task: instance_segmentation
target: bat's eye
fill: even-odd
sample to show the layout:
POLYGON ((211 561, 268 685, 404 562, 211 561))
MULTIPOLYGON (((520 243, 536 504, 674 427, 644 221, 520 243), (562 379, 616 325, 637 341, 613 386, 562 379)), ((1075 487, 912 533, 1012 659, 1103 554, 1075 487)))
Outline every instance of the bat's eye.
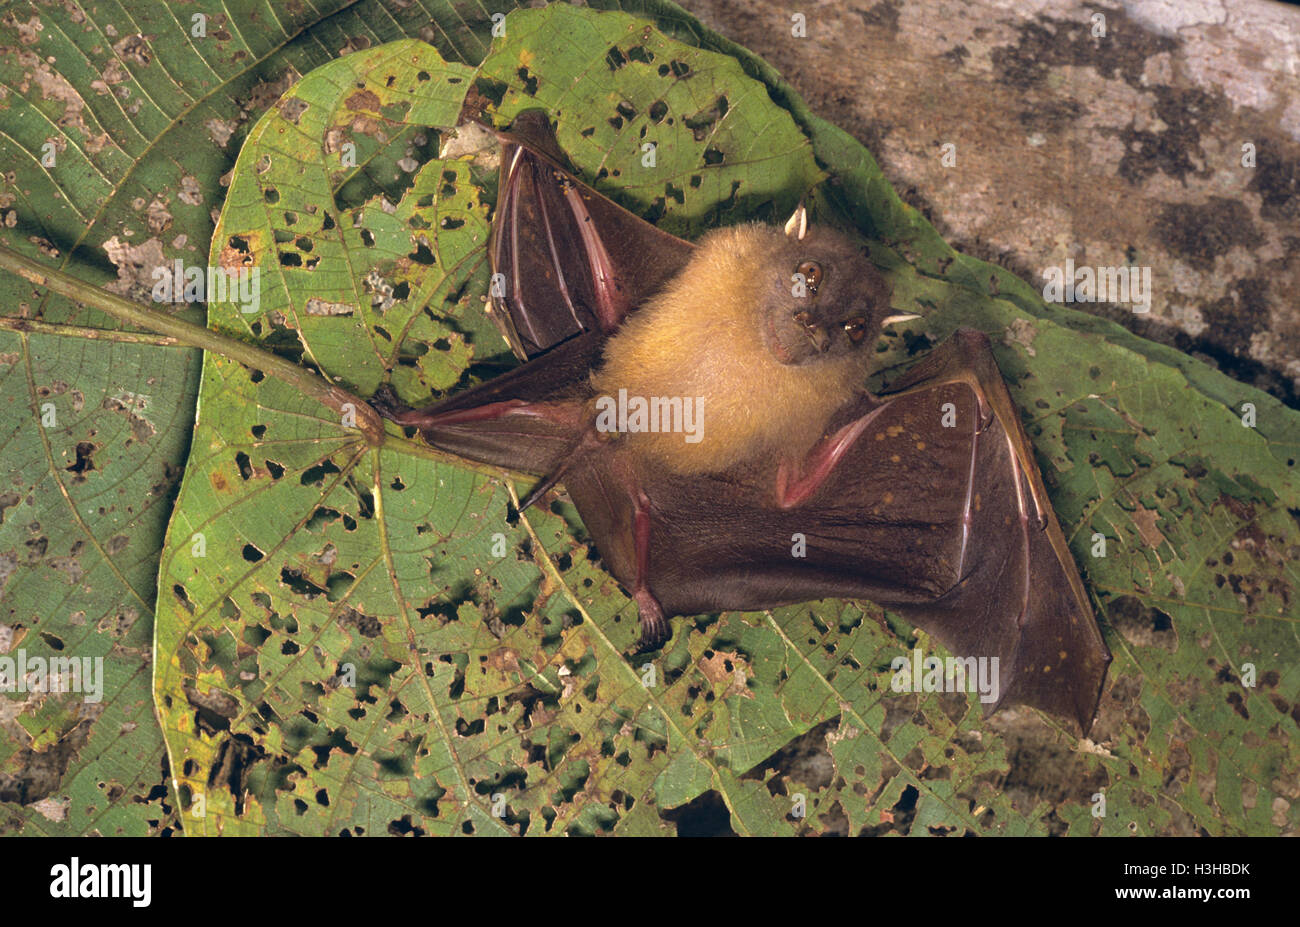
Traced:
POLYGON ((803 276, 809 293, 815 294, 823 278, 823 271, 821 265, 814 261, 805 261, 797 267, 796 272, 803 276))
POLYGON ((862 342, 866 334, 866 320, 860 316, 855 318, 845 321, 843 325, 844 330, 852 343, 857 344, 862 342))

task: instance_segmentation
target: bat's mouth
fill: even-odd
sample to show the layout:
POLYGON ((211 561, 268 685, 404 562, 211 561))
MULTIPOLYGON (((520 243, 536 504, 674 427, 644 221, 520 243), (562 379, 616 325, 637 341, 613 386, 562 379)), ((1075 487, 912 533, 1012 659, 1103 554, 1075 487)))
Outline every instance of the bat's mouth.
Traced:
POLYGON ((811 317, 805 312, 794 316, 795 327, 784 323, 778 318, 769 318, 764 327, 767 345, 775 359, 783 365, 801 365, 815 360, 829 350, 830 336, 821 328, 811 323, 811 317))

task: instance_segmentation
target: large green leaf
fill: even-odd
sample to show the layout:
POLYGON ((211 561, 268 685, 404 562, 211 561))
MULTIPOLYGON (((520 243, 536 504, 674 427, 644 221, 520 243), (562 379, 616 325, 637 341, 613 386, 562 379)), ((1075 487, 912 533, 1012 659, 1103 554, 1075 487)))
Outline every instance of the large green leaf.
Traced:
MULTIPOLYGON (((964 324, 996 333, 999 360, 1022 408, 1066 531, 1096 595, 1117 660, 1094 739, 1049 769, 1024 769, 1023 731, 1067 730, 1019 712, 989 724, 965 698, 891 693, 889 661, 910 644, 906 627, 873 609, 833 602, 675 622, 674 640, 657 662, 628 658, 636 612, 609 578, 590 563, 579 522, 567 507, 510 520, 509 485, 394 437, 379 451, 281 387, 214 358, 206 363, 199 427, 161 575, 159 694, 182 784, 204 801, 186 827, 207 832, 666 832, 664 810, 718 795, 736 832, 1159 832, 1262 833, 1293 826, 1286 784, 1294 775, 1295 628, 1288 612, 1296 531, 1295 414, 1191 362, 1076 313, 1045 307, 1016 279, 955 254, 885 186, 869 156, 803 113, 788 114, 729 58, 671 42, 633 17, 558 7, 512 14, 476 82, 504 119, 538 105, 558 118, 560 141, 583 174, 630 206, 690 235, 710 224, 777 215, 830 168, 838 183, 819 203, 827 219, 835 206, 880 236, 873 253, 891 272, 897 300, 925 310, 925 322, 881 357, 900 360, 964 324), (832 768, 771 761, 778 749, 809 749, 832 768), (1257 427, 1243 428, 1237 400, 1256 404, 1257 427), (207 561, 189 556, 196 530, 206 535, 207 561), (1093 817, 1096 793, 1107 792, 1109 814, 1093 817), (811 816, 789 816, 801 795, 811 816), (1252 662, 1258 685, 1240 684, 1252 662)), ((408 400, 454 386, 473 357, 499 357, 502 345, 474 323, 480 308, 485 213, 470 165, 427 155, 398 200, 363 202, 316 246, 321 261, 311 273, 290 267, 277 300, 251 315, 216 307, 213 324, 299 346, 326 373, 366 392, 389 375, 408 400), (364 279, 402 283, 417 296, 376 311, 364 279), (403 262, 425 241, 434 263, 403 262), (309 298, 350 309, 304 313, 309 298)), ((415 48, 399 43, 314 72, 256 127, 235 173, 213 260, 238 236, 268 275, 295 244, 277 216, 346 197, 348 176, 319 169, 330 128, 358 92, 379 94, 379 112, 405 126, 415 120, 379 86, 406 93, 399 63, 415 48), (295 98, 308 102, 293 140, 282 115, 295 98)), ((395 126, 388 147, 408 144, 395 126)), ((451 73, 430 58, 427 74, 451 73)))

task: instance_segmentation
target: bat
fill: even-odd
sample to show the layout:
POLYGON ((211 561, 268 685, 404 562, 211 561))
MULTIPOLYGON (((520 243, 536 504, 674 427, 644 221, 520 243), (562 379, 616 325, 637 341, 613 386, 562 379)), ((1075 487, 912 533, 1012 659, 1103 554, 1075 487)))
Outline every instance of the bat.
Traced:
POLYGON ((869 600, 897 612, 962 657, 997 658, 999 686, 986 711, 1020 703, 1075 720, 1088 734, 1111 658, 985 333, 960 329, 876 395, 865 389, 882 329, 912 315, 890 309, 891 286, 858 242, 833 228, 810 224, 802 203, 785 226, 751 224, 713 229, 693 244, 665 233, 580 182, 567 168, 545 114, 531 110, 503 132, 501 176, 489 250, 494 279, 489 309, 523 364, 504 375, 422 409, 407 409, 383 389, 371 401, 380 414, 446 452, 542 477, 519 505, 525 510, 562 481, 609 572, 629 591, 639 610, 643 650, 669 638, 669 619, 724 610, 753 610, 830 597, 869 600))

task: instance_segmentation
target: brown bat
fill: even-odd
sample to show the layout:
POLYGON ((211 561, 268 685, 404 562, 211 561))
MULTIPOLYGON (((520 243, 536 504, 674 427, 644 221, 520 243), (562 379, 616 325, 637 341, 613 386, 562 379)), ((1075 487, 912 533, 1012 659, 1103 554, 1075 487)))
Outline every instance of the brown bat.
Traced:
POLYGON ((882 327, 906 317, 889 308, 891 288, 857 242, 830 228, 809 227, 802 205, 784 228, 756 224, 716 229, 693 244, 666 234, 585 186, 567 171, 544 114, 527 113, 503 136, 503 163, 492 237, 493 311, 524 365, 503 376, 422 410, 403 409, 382 391, 374 405, 390 421, 417 428, 428 443, 461 456, 545 477, 520 504, 525 509, 562 480, 608 570, 629 590, 638 607, 645 648, 666 640, 671 616, 766 608, 826 597, 869 599, 904 616, 962 657, 997 658, 1000 687, 988 710, 1018 702, 1075 719, 1089 731, 1110 658, 986 335, 962 329, 876 396, 865 390, 882 327))

